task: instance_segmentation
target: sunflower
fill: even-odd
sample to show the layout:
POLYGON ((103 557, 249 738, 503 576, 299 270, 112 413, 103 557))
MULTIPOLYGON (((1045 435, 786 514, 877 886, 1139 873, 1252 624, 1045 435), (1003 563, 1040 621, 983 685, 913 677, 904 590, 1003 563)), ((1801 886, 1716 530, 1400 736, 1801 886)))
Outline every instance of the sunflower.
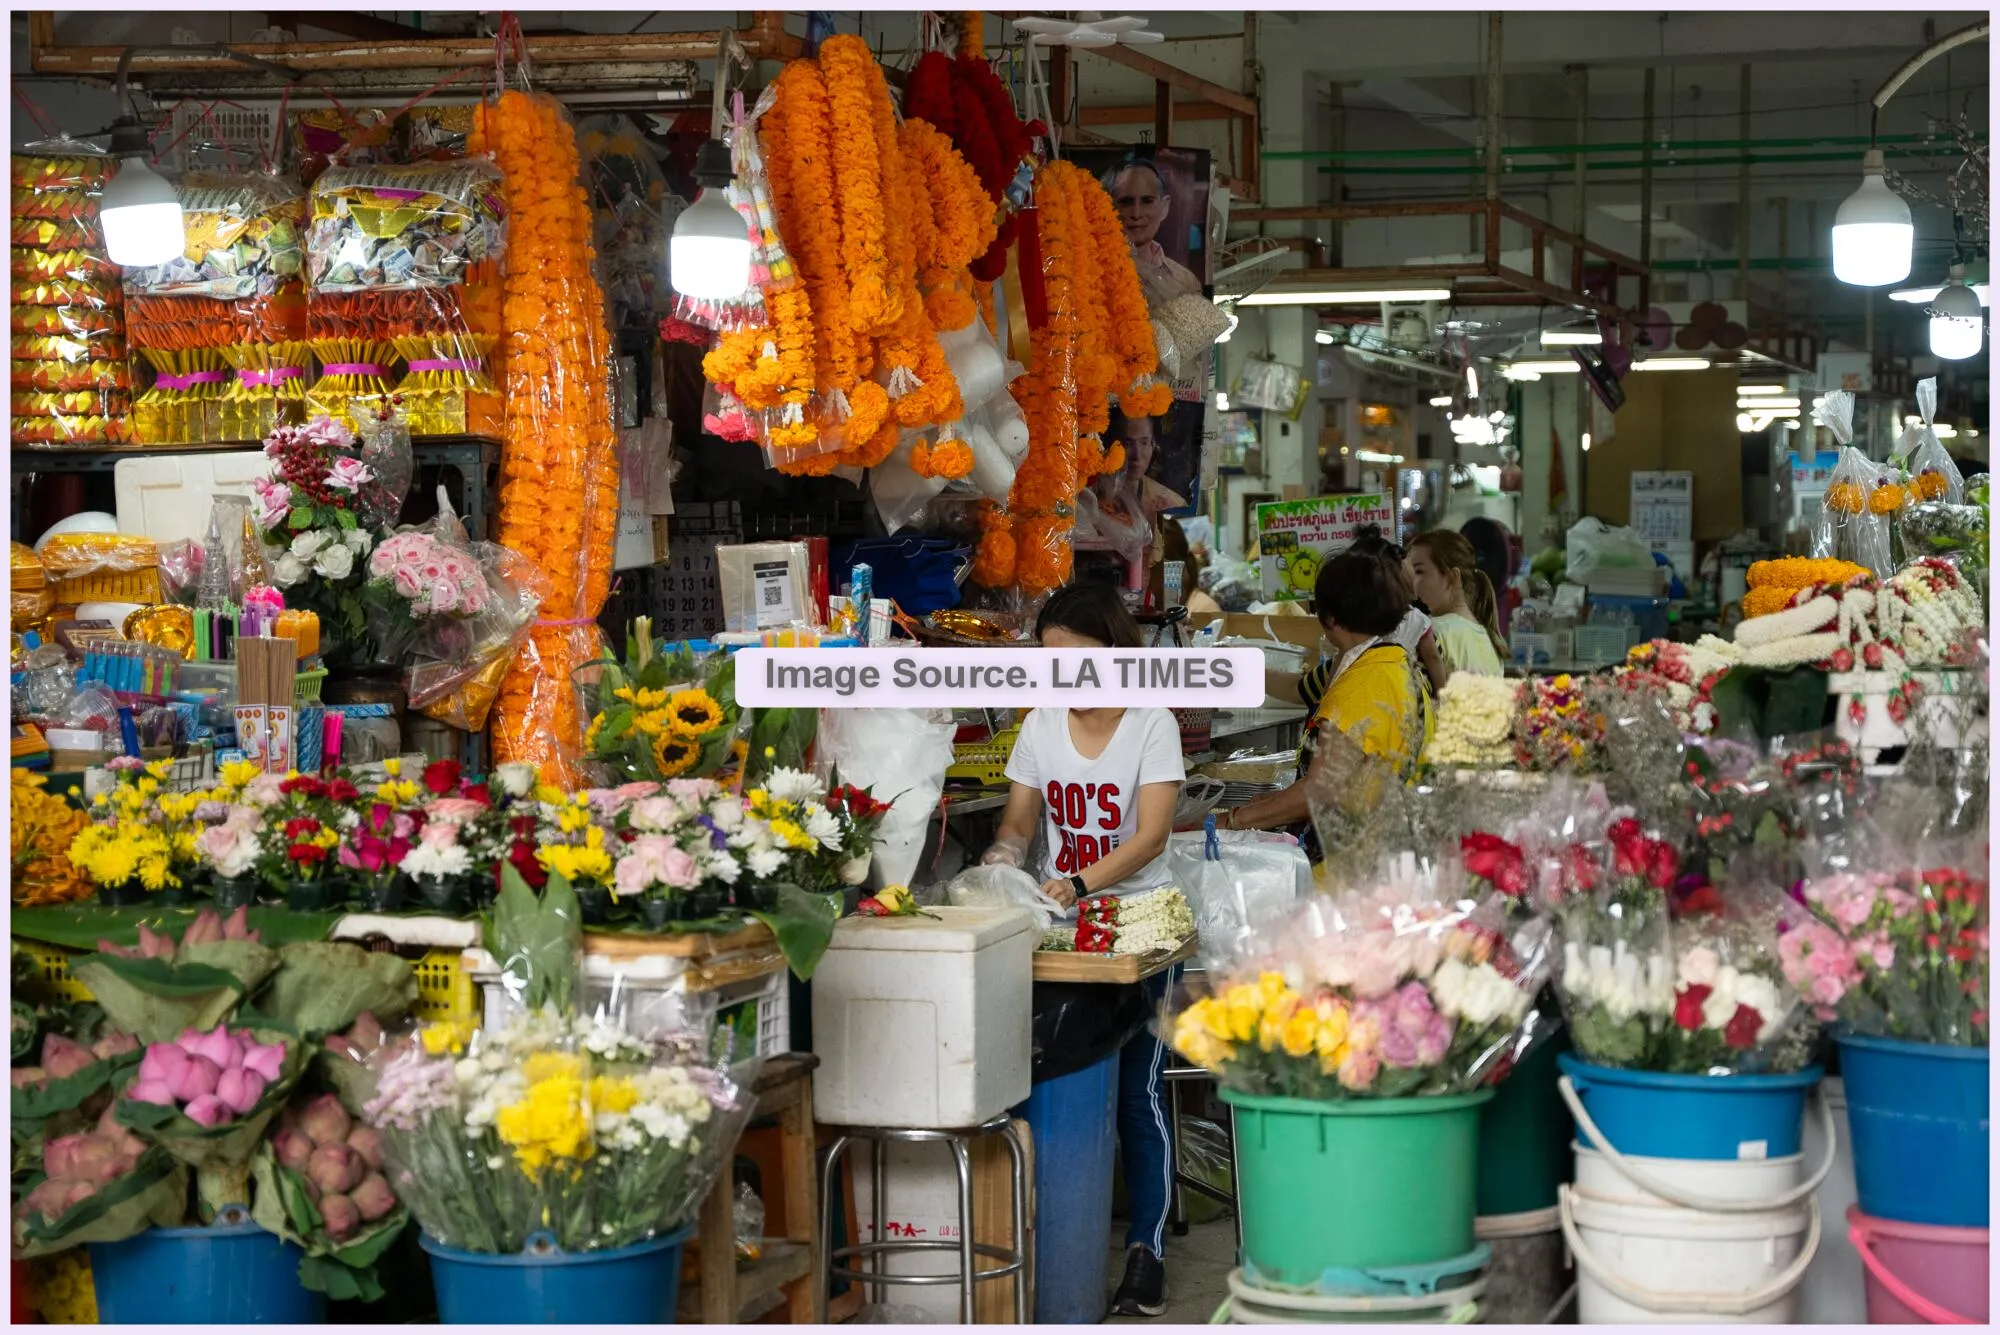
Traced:
POLYGON ((652 748, 652 757, 661 778, 670 778, 683 774, 699 760, 702 748, 699 744, 687 738, 670 734, 664 734, 654 740, 652 748))
POLYGON ((716 700, 703 689, 689 689, 674 694, 668 704, 674 729, 685 737, 699 737, 720 726, 724 720, 723 712, 716 700))

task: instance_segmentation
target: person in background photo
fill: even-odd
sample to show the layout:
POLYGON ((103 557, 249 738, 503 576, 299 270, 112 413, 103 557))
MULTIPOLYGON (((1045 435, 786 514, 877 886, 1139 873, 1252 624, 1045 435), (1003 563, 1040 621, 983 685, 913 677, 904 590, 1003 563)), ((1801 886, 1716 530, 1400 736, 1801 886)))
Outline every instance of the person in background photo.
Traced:
MULTIPOLYGON (((1045 864, 1034 872, 1045 894, 1068 909, 1085 897, 1145 892, 1172 884, 1165 852, 1185 771, 1178 722, 1166 708, 1034 709, 1023 722, 1005 773, 1012 786, 995 842, 981 862, 1021 866, 1039 819, 1048 840, 1045 864)), ((1154 1317, 1166 1312, 1164 1245, 1174 1171, 1163 1077, 1167 1051, 1148 1028, 1130 1039, 1119 1052, 1117 1132, 1130 1205, 1126 1271, 1111 1305, 1112 1315, 1154 1317)), ((1044 648, 1141 648, 1141 630, 1113 588, 1100 584, 1072 584, 1052 594, 1039 615, 1035 634, 1044 648)), ((1144 982, 1150 1009, 1156 1010, 1180 973, 1177 965, 1144 982)))
POLYGON ((1447 530, 1436 530, 1419 536, 1410 543, 1406 563, 1413 590, 1428 610, 1432 631, 1441 648, 1448 672, 1465 671, 1485 676, 1501 676, 1508 648, 1498 626, 1496 593, 1487 575, 1479 568, 1473 546, 1463 535, 1447 530))
POLYGON ((1120 219, 1150 305, 1155 305, 1181 295, 1202 293, 1204 284, 1198 275, 1167 252, 1158 237, 1172 210, 1172 199, 1160 170, 1150 160, 1134 157, 1117 169, 1104 183, 1120 219))

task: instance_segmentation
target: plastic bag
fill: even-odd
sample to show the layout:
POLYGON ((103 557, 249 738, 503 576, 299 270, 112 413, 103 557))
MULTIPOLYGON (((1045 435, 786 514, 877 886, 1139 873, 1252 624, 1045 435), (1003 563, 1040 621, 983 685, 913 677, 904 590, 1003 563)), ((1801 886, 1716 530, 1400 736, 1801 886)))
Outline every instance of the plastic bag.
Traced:
POLYGON ((1585 582, 1594 572, 1631 569, 1650 570, 1654 564, 1650 546, 1637 530, 1627 527, 1614 528, 1593 517, 1585 517, 1572 526, 1566 537, 1567 577, 1574 582, 1585 582))
POLYGON ((1283 835, 1211 830, 1200 833, 1171 835, 1167 851, 1174 884, 1182 890, 1195 916, 1201 961, 1210 969, 1236 957, 1259 930, 1287 912, 1312 887, 1312 865, 1296 841, 1283 835))
POLYGON ((501 255, 505 239, 499 170, 488 159, 469 158, 398 166, 333 167, 314 181, 307 261, 311 286, 319 292, 360 292, 402 288, 454 286, 463 282, 470 267, 501 255))
POLYGON ((130 572, 157 568, 160 558, 158 545, 153 539, 137 535, 78 532, 45 537, 38 554, 50 580, 66 580, 103 572, 130 572))
POLYGON ((1910 486, 1914 502, 1937 502, 1957 506, 1964 502, 1964 481, 1956 463, 1944 448, 1933 426, 1938 390, 1936 377, 1930 377, 1918 383, 1915 398, 1921 421, 1905 433, 1904 445, 1897 450, 1911 479, 1910 486))
POLYGON ((1813 413, 1815 420, 1829 429, 1843 449, 1822 498, 1821 514, 1813 535, 1813 557, 1820 559, 1845 559, 1865 567, 1882 579, 1895 572, 1889 518, 1903 507, 1902 487, 1885 478, 1883 470, 1851 445, 1853 394, 1841 390, 1828 393, 1813 413))
POLYGON ((1031 1049, 1031 1081, 1040 1083, 1085 1070, 1117 1052, 1155 1020, 1156 1006, 1145 984, 1130 985, 1035 983, 1032 988, 1031 1049))
POLYGON ((765 1205, 747 1182, 738 1182, 733 1212, 735 1255, 739 1262, 753 1263, 761 1258, 766 1216, 765 1205))
POLYGON ((186 253, 157 266, 124 269, 123 278, 127 291, 148 295, 178 295, 231 299, 274 294, 281 284, 299 282, 303 272, 302 238, 306 214, 306 193, 295 180, 266 173, 225 173, 200 171, 187 173, 176 184, 188 240, 186 253))
POLYGON ((946 888, 946 899, 952 906, 979 908, 1021 908, 1035 916, 1037 932, 1044 932, 1067 911, 1043 893, 1033 877, 1015 866, 993 863, 969 868, 959 874, 946 888))
POLYGON ((953 754, 955 727, 947 713, 934 710, 824 710, 819 726, 814 764, 823 777, 837 773, 841 782, 892 797, 892 805, 877 830, 869 886, 906 885, 916 876, 919 860, 953 754))
POLYGON ((636 123, 626 116, 594 116, 578 123, 579 149, 593 184, 596 243, 615 322, 621 327, 651 328, 671 312, 673 305, 667 260, 672 223, 684 205, 668 191, 665 176, 636 123))
POLYGON ((459 656, 434 659, 420 656, 411 666, 406 682, 409 706, 431 717, 468 731, 480 732, 498 695, 502 681, 549 594, 547 578, 531 560, 497 544, 480 543, 473 548, 489 595, 483 608, 460 628, 467 646, 459 656))
POLYGON ((130 382, 117 272, 103 257, 95 196, 115 169, 115 162, 92 145, 62 137, 29 145, 12 158, 10 230, 14 279, 10 326, 12 441, 18 445, 84 446, 128 443, 132 439, 130 382))
POLYGON ((427 524, 403 529, 377 542, 367 558, 368 577, 361 590, 370 612, 371 631, 382 654, 391 662, 415 653, 431 660, 463 660, 472 654, 476 626, 494 595, 442 487, 438 486, 439 513, 427 524))

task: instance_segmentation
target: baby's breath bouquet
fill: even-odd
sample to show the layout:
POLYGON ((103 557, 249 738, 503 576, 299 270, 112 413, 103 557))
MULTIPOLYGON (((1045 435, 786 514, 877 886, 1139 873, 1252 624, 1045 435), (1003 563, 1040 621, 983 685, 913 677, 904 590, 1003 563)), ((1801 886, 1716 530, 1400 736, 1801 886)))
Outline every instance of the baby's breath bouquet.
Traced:
POLYGON ((538 895, 508 866, 486 941, 526 1008, 497 1028, 476 1028, 467 1022, 436 1022, 378 1050, 371 1062, 378 1078, 362 1116, 382 1133, 392 1186, 434 1240, 448 1247, 483 1253, 516 1254, 544 1235, 566 1253, 617 1249, 672 1231, 691 1217, 748 1118, 751 1100, 737 1090, 703 1032, 644 1040, 576 1006, 580 931, 575 893, 558 872, 538 895))

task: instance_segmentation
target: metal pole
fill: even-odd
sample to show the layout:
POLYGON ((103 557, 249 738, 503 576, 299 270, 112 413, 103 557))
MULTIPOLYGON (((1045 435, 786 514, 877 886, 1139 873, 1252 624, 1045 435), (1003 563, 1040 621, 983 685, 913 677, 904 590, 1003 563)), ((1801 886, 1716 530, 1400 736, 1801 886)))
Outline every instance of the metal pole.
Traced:
MULTIPOLYGON (((1587 237, 1586 182, 1588 169, 1586 154, 1579 153, 1574 160, 1573 207, 1573 220, 1572 231, 1580 238, 1587 237)), ((1576 113, 1575 139, 1579 145, 1587 141, 1589 122, 1589 69, 1581 66, 1572 71, 1573 96, 1576 113)))
MULTIPOLYGON (((1643 86, 1643 120, 1640 192, 1640 248, 1638 257, 1642 264, 1650 264, 1652 237, 1652 201, 1653 185, 1652 174, 1656 69, 1649 65, 1644 71, 1643 86)), ((1650 276, 1641 279, 1641 306, 1648 306, 1650 302, 1650 276)))
POLYGON ((1485 176, 1486 199, 1493 200, 1499 199, 1502 161, 1501 149, 1504 111, 1502 60, 1502 42, 1504 15, 1497 11, 1488 15, 1485 72, 1485 176))
MULTIPOLYGON (((1749 295, 1749 261, 1752 234, 1750 165, 1746 154, 1738 174, 1738 247, 1739 253, 1738 276, 1738 296, 1747 302, 1749 295)), ((1740 67, 1739 90, 1739 134, 1745 139, 1749 138, 1751 123, 1752 66, 1746 62, 1740 67)))

